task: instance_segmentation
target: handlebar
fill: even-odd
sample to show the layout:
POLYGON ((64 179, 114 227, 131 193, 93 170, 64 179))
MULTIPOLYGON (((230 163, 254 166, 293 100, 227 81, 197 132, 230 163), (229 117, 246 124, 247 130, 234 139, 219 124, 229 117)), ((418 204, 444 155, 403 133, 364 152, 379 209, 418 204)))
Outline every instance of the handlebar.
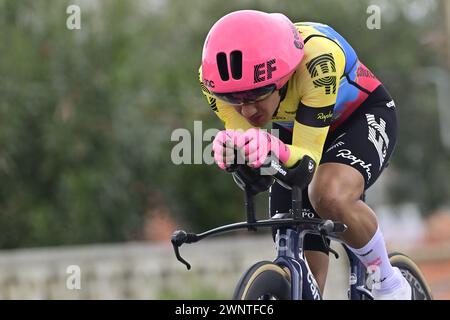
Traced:
MULTIPOLYGON (((246 193, 246 207, 247 221, 252 222, 256 221, 254 212, 253 199, 257 193, 267 190, 273 183, 273 178, 281 185, 286 188, 292 190, 292 212, 295 218, 301 218, 302 202, 302 191, 312 180, 316 167, 315 161, 310 157, 305 155, 296 165, 291 168, 284 167, 277 158, 270 153, 263 166, 258 169, 251 168, 245 164, 233 164, 226 170, 232 173, 234 178, 237 183, 246 193)), ((236 153, 235 158, 240 163, 240 154, 236 153)), ((248 230, 255 230, 253 227, 248 230)))
MULTIPOLYGON (((179 248, 185 243, 195 243, 209 236, 228 232, 240 229, 261 227, 288 227, 304 225, 306 229, 313 233, 319 234, 324 237, 329 236, 334 236, 338 233, 344 232, 347 228, 347 226, 340 222, 334 222, 330 220, 313 219, 280 218, 275 218, 260 220, 252 223, 248 222, 241 222, 227 225, 209 230, 200 234, 188 233, 183 230, 178 230, 173 233, 171 240, 177 259, 185 265, 189 271, 192 267, 186 260, 182 258, 179 252, 179 248)), ((336 258, 339 256, 331 248, 328 249, 335 254, 336 258)))
MULTIPOLYGON (((301 217, 302 203, 302 191, 311 181, 316 168, 316 164, 314 160, 308 156, 304 156, 293 168, 287 168, 281 164, 278 159, 270 155, 264 165, 259 169, 254 169, 244 164, 234 164, 227 168, 227 171, 231 173, 240 187, 245 191, 246 199, 245 204, 247 217, 247 221, 224 226, 213 229, 200 234, 188 233, 182 230, 178 230, 173 233, 171 240, 177 259, 185 265, 189 271, 191 266, 187 261, 182 258, 179 252, 179 247, 185 243, 193 243, 211 235, 244 228, 255 231, 257 227, 292 226, 297 226, 301 224, 310 224, 310 230, 320 234, 326 244, 325 237, 334 233, 343 232, 347 229, 346 225, 339 222, 334 222, 330 220, 312 219, 304 219, 301 217), (273 183, 274 179, 285 188, 292 190, 292 218, 280 218, 256 221, 254 209, 254 196, 258 193, 267 190, 273 183)), ((330 248, 330 252, 336 253, 330 248)))
POLYGON ((225 170, 232 173, 236 172, 243 181, 248 183, 245 185, 256 184, 255 193, 267 190, 270 186, 267 179, 271 177, 278 181, 281 185, 288 189, 292 189, 295 187, 302 189, 306 187, 311 181, 316 167, 315 161, 310 157, 306 155, 295 165, 291 168, 286 167, 273 155, 269 155, 264 164, 261 168, 257 169, 252 168, 244 164, 232 164, 225 170))

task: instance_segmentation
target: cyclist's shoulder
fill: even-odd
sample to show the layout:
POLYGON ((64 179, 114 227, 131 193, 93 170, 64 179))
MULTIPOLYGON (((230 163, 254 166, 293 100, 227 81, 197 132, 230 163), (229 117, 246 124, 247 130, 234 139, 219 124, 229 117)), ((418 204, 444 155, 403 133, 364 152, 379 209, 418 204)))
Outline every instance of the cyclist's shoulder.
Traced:
POLYGON ((340 35, 337 31, 333 29, 333 27, 323 23, 317 22, 297 22, 293 24, 299 32, 303 39, 306 43, 312 38, 319 37, 331 39, 335 39, 340 35))
POLYGON ((299 32, 303 39, 304 40, 308 38, 313 35, 318 35, 322 34, 319 29, 321 27, 328 27, 330 26, 321 23, 315 22, 295 22, 294 24, 296 28, 299 32))
POLYGON ((310 81, 317 76, 315 70, 316 66, 321 68, 320 74, 338 70, 341 72, 345 67, 346 60, 344 51, 342 47, 335 37, 333 37, 332 28, 325 24, 309 22, 301 22, 294 24, 305 42, 304 47, 304 57, 297 70, 295 77, 299 84, 308 80, 310 81), (327 67, 330 62, 330 69, 327 67))
POLYGON ((345 54, 346 51, 352 51, 351 47, 347 41, 335 30, 330 26, 322 23, 314 22, 296 22, 295 25, 301 36, 304 42, 304 47, 306 59, 308 55, 314 55, 315 53, 319 53, 323 51, 338 50, 345 54))
POLYGON ((324 24, 311 22, 299 22, 294 24, 304 41, 304 56, 291 79, 291 84, 288 89, 287 96, 296 96, 302 99, 308 99, 309 105, 328 105, 332 104, 331 100, 335 98, 335 90, 328 91, 323 88, 330 82, 336 81, 344 72, 346 61, 344 51, 333 35, 331 27, 324 24))

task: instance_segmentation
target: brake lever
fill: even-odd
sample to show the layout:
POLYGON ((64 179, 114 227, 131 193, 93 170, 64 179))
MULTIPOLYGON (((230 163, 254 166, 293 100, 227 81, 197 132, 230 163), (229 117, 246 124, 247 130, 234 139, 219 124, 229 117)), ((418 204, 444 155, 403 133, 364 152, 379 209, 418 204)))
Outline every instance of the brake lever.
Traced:
POLYGON ((324 245, 326 249, 334 255, 336 259, 339 259, 339 255, 335 250, 331 248, 326 240, 326 236, 327 236, 326 232, 322 231, 321 232, 321 237, 324 245))
POLYGON ((328 232, 332 232, 334 229, 334 222, 330 220, 326 220, 324 223, 319 226, 319 229, 322 240, 324 245, 328 251, 332 253, 335 257, 337 259, 339 259, 339 255, 335 250, 331 248, 326 240, 326 238, 328 234, 328 232))
POLYGON ((191 266, 186 260, 182 258, 179 252, 179 247, 184 243, 196 242, 196 235, 192 234, 188 234, 184 231, 182 230, 178 230, 173 233, 173 234, 171 238, 171 242, 173 246, 174 250, 177 260, 186 265, 187 269, 190 270, 191 266))
POLYGON ((187 269, 189 270, 191 269, 191 265, 184 259, 181 256, 179 252, 179 246, 175 245, 177 244, 172 243, 173 245, 173 246, 177 260, 186 265, 187 269))

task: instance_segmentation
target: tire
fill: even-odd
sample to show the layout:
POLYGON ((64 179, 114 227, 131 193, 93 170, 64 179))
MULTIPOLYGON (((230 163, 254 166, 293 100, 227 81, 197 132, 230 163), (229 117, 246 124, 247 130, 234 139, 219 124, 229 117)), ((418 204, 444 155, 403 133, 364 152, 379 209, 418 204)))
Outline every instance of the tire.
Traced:
POLYGON ((412 290, 412 300, 433 300, 432 294, 430 289, 422 273, 416 264, 412 259, 405 255, 397 252, 392 252, 394 253, 389 254, 389 258, 392 265, 399 268, 405 278, 407 279, 411 286, 412 290))
POLYGON ((268 261, 261 261, 254 265, 245 272, 237 284, 233 297, 234 300, 291 300, 291 286, 290 277, 287 272, 277 265, 268 261))

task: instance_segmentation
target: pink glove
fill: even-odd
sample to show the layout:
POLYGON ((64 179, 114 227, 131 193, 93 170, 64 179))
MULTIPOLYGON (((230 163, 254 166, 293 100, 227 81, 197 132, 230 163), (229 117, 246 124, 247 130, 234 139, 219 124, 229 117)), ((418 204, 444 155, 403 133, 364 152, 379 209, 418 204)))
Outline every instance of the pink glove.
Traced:
POLYGON ((266 131, 258 128, 251 128, 238 138, 237 143, 238 148, 243 152, 249 166, 255 168, 261 167, 267 158, 269 152, 271 152, 283 163, 287 162, 290 155, 290 151, 286 144, 285 144, 280 140, 266 131))
POLYGON ((213 142, 213 146, 214 158, 216 163, 221 169, 225 170, 229 165, 234 163, 235 156, 234 152, 238 138, 243 134, 243 130, 221 130, 216 136, 213 142))

